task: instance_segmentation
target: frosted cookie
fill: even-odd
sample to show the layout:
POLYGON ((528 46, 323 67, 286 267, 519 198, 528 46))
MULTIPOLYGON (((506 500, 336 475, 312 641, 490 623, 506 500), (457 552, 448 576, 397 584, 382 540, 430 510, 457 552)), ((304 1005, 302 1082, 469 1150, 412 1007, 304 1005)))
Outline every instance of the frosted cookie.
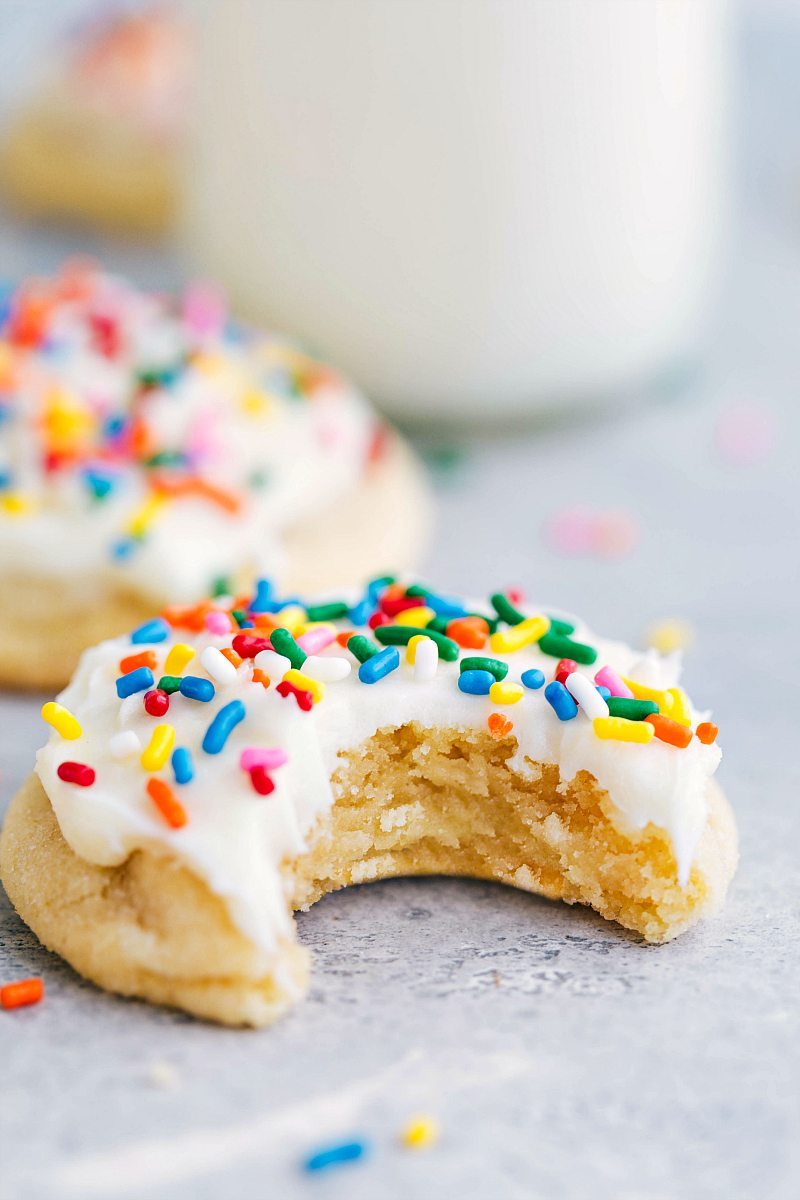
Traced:
POLYGON ((736 862, 736 830, 727 802, 711 780, 720 759, 715 728, 676 684, 677 663, 596 638, 577 620, 518 606, 505 594, 475 604, 385 579, 372 581, 361 596, 311 602, 279 598, 264 580, 253 596, 170 611, 130 634, 87 651, 71 684, 42 714, 53 728, 27 784, 11 804, 0 844, 0 871, 13 905, 44 943, 101 986, 232 1024, 267 1024, 303 994, 309 955, 298 945, 291 913, 338 887, 400 875, 451 874, 498 880, 549 898, 584 904, 655 943, 672 938, 721 905, 736 862))
POLYGON ((288 587, 336 586, 355 569, 362 575, 395 561, 411 566, 427 529, 427 493, 416 463, 400 439, 381 426, 363 397, 341 376, 286 341, 229 322, 215 292, 195 286, 177 301, 142 293, 125 282, 81 263, 69 265, 54 280, 30 280, 12 295, 0 322, 0 684, 53 689, 65 685, 84 647, 126 630, 168 602, 193 602, 213 590, 235 592, 267 570, 288 587))
POLYGON ((190 33, 176 11, 161 5, 136 13, 108 9, 61 41, 53 69, 45 74, 40 88, 10 121, 0 152, 0 175, 8 198, 22 211, 38 216, 78 219, 147 232, 161 232, 175 217, 179 193, 177 167, 183 149, 192 53, 190 33))

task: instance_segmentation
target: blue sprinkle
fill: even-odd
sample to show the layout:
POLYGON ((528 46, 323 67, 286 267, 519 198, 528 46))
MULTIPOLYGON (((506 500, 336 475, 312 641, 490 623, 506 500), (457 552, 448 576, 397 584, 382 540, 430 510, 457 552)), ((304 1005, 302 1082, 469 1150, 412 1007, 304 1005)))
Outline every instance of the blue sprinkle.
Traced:
POLYGON ((544 673, 540 669, 533 668, 523 672, 521 676, 521 681, 524 687, 533 690, 538 690, 544 685, 545 679, 544 673))
POLYGON ((125 537, 112 544, 111 549, 111 554, 113 558, 119 561, 125 560, 133 553, 137 546, 137 540, 130 537, 125 537))
POLYGON ((125 430, 126 426, 126 419, 122 416, 115 416, 107 419, 104 423, 103 428, 103 432, 106 439, 112 440, 121 436, 125 430))
POLYGON ((177 784, 187 784, 194 778, 194 767, 192 757, 190 751, 184 747, 180 747, 174 750, 171 759, 171 763, 174 774, 175 780, 177 784))
POLYGON ((455 619, 469 615, 469 611, 462 605, 458 599, 439 596, 433 593, 426 593, 424 597, 420 597, 420 603, 430 607, 438 616, 448 619, 455 619))
POLYGON ((117 678, 116 683, 116 690, 119 698, 123 699, 138 692, 144 691, 154 686, 154 675, 150 668, 143 666, 117 678))
POLYGON ((272 606, 273 585, 269 579, 263 578, 257 581, 256 586, 256 593, 249 607, 250 611, 256 613, 261 613, 273 611, 272 606))
POLYGON ((488 671, 475 669, 461 672, 458 681, 458 686, 461 691, 473 695, 488 695, 491 687, 495 680, 494 675, 488 671))
POLYGON ((348 613, 348 617, 351 623, 359 628, 367 625, 370 618, 375 610, 375 606, 371 603, 369 599, 364 599, 351 608, 348 613))
POLYGON ((557 681, 552 681, 546 688, 544 693, 545 697, 550 704, 561 722, 570 720, 577 716, 578 706, 574 699, 563 684, 557 681))
POLYGON ((367 1151, 368 1145, 360 1139, 328 1146, 316 1151, 307 1158, 304 1163, 305 1169, 310 1172, 320 1171, 332 1166, 354 1161, 363 1157, 367 1151))
POLYGON ((366 684, 371 684, 375 683, 399 667, 400 663, 400 655, 398 649, 393 646, 388 646, 371 657, 360 666, 358 673, 360 681, 366 684))
POLYGON ((611 692, 609 688, 605 686, 601 685, 596 685, 596 691, 601 695, 604 700, 608 701, 611 697, 611 692))
POLYGON ((234 727, 244 719, 246 712, 244 704, 238 700, 234 700, 222 707, 214 717, 203 738, 202 749, 208 754, 216 754, 220 753, 234 727))
POLYGON ((115 484, 115 479, 111 476, 102 474, 92 469, 88 469, 84 471, 84 478, 95 499, 104 499, 109 495, 115 484))
POLYGON ((387 586, 386 577, 382 577, 371 580, 368 584, 366 590, 366 599, 376 608, 381 597, 387 586))
POLYGON ((179 689, 180 693, 187 698, 203 702, 209 702, 215 696, 215 687, 211 681, 201 677, 186 676, 182 677, 179 689))
POLYGON ((143 624, 133 631, 130 636, 133 644, 165 642, 169 635, 169 626, 163 618, 156 618, 143 624))
POLYGON ((12 482, 12 475, 6 470, 0 470, 0 489, 6 489, 10 487, 12 482))

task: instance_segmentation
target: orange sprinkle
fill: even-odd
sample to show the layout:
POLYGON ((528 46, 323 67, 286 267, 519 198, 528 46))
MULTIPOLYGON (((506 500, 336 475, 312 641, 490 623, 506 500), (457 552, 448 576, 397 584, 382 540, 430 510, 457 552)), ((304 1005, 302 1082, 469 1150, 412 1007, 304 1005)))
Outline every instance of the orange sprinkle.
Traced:
POLYGON ((227 647, 220 650, 223 656, 237 668, 240 666, 243 660, 232 648, 227 647))
POLYGON ((513 731, 513 723, 500 713, 493 713, 488 716, 487 725, 491 736, 496 740, 501 740, 513 731))
POLYGON ((355 630, 351 628, 347 630, 339 632, 336 636, 336 642, 341 646, 345 648, 347 647, 347 643, 350 638, 354 636, 355 630))
POLYGON ((484 647, 489 631, 488 623, 482 618, 477 616, 468 616, 450 621, 446 628, 446 635, 463 648, 479 649, 484 647))
POLYGON ((172 626, 183 628, 196 632, 201 632, 205 626, 205 615, 212 610, 213 605, 208 602, 202 602, 192 606, 168 606, 162 613, 163 618, 172 626))
POLYGON ((13 1009, 38 1003, 42 1000, 44 993, 44 987, 43 980, 39 977, 33 977, 4 985, 0 990, 0 1006, 5 1009, 13 1009))
POLYGON ((126 674, 141 667, 145 667, 155 670, 157 665, 156 655, 153 651, 149 650, 122 658, 119 663, 119 669, 121 674, 126 674))
POLYGON ((718 735, 718 727, 711 722, 702 722, 697 727, 696 734, 701 743, 708 745, 713 743, 716 739, 718 735))
POLYGON ((185 825, 188 820, 186 812, 170 787, 162 779, 152 778, 147 782, 147 791, 151 799, 167 823, 173 828, 179 828, 185 825))
POLYGON ((254 613, 249 615, 255 629, 265 629, 271 631, 280 627, 280 623, 273 614, 265 613, 254 613))
POLYGON ((268 675, 262 670, 258 668, 254 668, 252 678, 254 682, 262 684, 266 688, 270 687, 271 681, 268 675))
POLYGON ((237 513, 241 507, 241 499, 234 493, 198 477, 193 477, 175 480, 160 476, 154 482, 155 487, 162 493, 174 497, 194 495, 202 497, 216 504, 224 510, 230 513, 237 513))
POLYGON ((692 735, 691 730, 675 721, 660 714, 650 714, 645 719, 654 729, 656 738, 664 742, 679 748, 684 748, 689 745, 692 735))

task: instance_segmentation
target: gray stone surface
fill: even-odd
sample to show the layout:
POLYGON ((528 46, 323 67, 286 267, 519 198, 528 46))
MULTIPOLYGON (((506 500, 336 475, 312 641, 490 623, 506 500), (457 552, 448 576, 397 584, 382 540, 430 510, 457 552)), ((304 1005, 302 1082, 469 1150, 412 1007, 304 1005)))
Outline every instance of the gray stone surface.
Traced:
MULTIPOLYGON (((724 915, 667 947, 651 948, 592 915, 477 882, 439 880, 386 882, 329 897, 300 919, 301 937, 315 952, 311 997, 276 1028, 258 1033, 220 1030, 168 1012, 102 994, 41 948, 3 901, 0 907, 0 979, 41 972, 48 987, 44 1005, 0 1017, 0 1197, 257 1198, 481 1197, 658 1200, 751 1197, 793 1200, 800 1190, 798 1082, 798 847, 800 837, 796 748, 798 531, 798 329, 800 325, 800 151, 778 132, 780 114, 797 109, 797 38, 754 31, 745 61, 746 197, 719 316, 708 340, 703 378, 588 423, 470 445, 461 464, 439 476, 441 519, 427 573, 434 583, 476 591, 507 582, 585 614, 598 629, 635 641, 651 619, 677 613, 694 623, 699 638, 687 661, 687 686, 719 716, 725 757, 720 775, 739 816, 743 861, 724 915), (615 563, 559 558, 542 542, 541 521, 568 499, 637 511, 643 532, 635 553, 615 563), (761 398, 778 419, 779 441, 769 460, 745 470, 723 464, 714 451, 714 425, 727 404, 761 398), (297 1162, 317 1144, 350 1133, 371 1139, 370 1159, 319 1178, 304 1175, 297 1162), (436 1113, 444 1131, 438 1147, 416 1155, 397 1147, 398 1129, 414 1111, 436 1113)), ((25 777, 42 734, 35 699, 0 698, 3 801, 25 777)), ((63 245, 3 225, 0 240, 13 267, 56 258, 63 245)), ((139 274, 166 270, 152 257, 139 274)))

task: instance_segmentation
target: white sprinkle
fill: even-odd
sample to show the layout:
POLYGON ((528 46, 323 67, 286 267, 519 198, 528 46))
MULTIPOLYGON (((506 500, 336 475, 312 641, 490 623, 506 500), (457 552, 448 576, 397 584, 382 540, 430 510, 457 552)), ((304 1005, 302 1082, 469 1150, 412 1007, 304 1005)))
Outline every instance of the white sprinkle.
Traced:
POLYGON ((346 678, 351 672, 351 664, 346 658, 335 656, 326 657, 320 656, 308 656, 302 666, 302 672, 315 680, 322 682, 337 682, 346 678))
POLYGON ((288 657, 269 649, 261 650, 255 657, 254 662, 255 667, 265 673, 271 680, 276 679, 280 680, 291 668, 291 662, 288 657))
POLYGON ((426 637, 415 645, 414 679, 418 682, 427 682, 433 679, 437 673, 439 657, 437 645, 432 638, 426 637))
POLYGON ((114 759, 124 759, 140 753, 142 749, 140 739, 133 730, 125 730, 115 734, 109 739, 108 748, 111 755, 114 759))
POLYGON ((609 709, 605 700, 596 689, 596 685, 585 675, 579 672, 574 672, 566 678, 566 688, 580 706, 585 716, 591 720, 609 715, 609 709))
POLYGON ((209 645, 203 651, 200 657, 200 662, 210 677, 220 683, 230 683, 236 678, 236 668, 222 653, 218 648, 209 645))

